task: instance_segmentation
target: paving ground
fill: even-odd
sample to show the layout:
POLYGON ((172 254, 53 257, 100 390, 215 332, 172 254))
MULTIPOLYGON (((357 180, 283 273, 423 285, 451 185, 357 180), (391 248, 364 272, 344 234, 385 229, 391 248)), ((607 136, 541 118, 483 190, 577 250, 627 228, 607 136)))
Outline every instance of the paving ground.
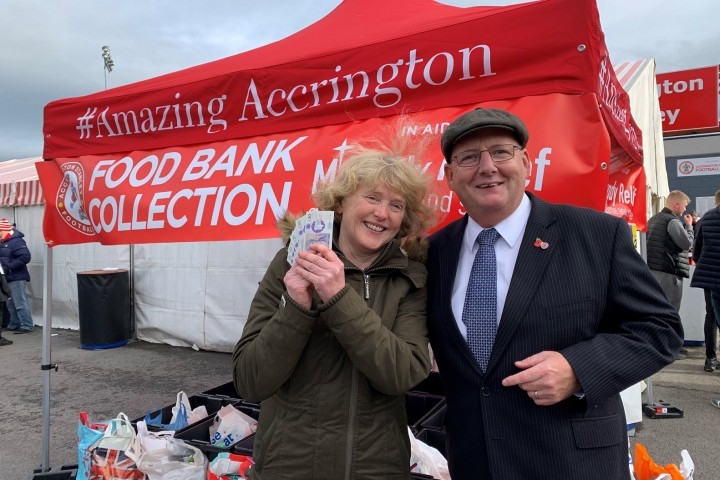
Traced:
MULTIPOLYGON (((53 468, 76 463, 76 433, 78 412, 86 409, 94 419, 106 419, 124 411, 131 419, 174 402, 176 393, 181 389, 192 395, 231 381, 231 354, 207 352, 144 342, 134 342, 122 347, 104 350, 84 350, 79 348, 79 332, 66 330, 53 330, 51 361, 59 365, 59 370, 51 373, 51 421, 50 464, 53 468)), ((707 373, 702 370, 704 351, 702 347, 690 347, 688 357, 667 367, 653 378, 655 400, 664 400, 684 410, 684 417, 673 419, 643 419, 631 441, 638 441, 647 447, 652 457, 660 464, 679 463, 682 448, 689 451, 696 464, 695 480, 720 479, 720 409, 714 408, 709 401, 712 396, 720 396, 720 372, 707 373)), ((2 334, 14 341, 13 345, 0 347, 0 480, 28 480, 42 461, 42 417, 43 376, 40 369, 42 348, 42 329, 27 335, 2 334)))

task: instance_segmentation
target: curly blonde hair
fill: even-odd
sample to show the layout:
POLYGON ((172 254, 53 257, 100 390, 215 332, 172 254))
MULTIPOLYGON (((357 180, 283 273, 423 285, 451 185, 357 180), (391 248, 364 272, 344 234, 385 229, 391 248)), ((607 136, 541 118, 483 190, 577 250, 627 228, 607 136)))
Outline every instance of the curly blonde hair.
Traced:
MULTIPOLYGON (((351 147, 351 155, 340 166, 334 180, 321 184, 313 195, 313 199, 320 210, 330 210, 337 211, 344 200, 353 194, 362 186, 373 188, 382 185, 400 193, 406 203, 404 216, 399 233, 400 237, 421 234, 435 222, 434 211, 423 200, 429 192, 431 179, 421 171, 419 166, 411 163, 410 159, 413 155, 407 152, 411 146, 407 138, 396 135, 389 146, 385 146, 375 138, 369 145, 356 144, 351 147)), ((412 146, 419 148, 419 143, 412 146)))

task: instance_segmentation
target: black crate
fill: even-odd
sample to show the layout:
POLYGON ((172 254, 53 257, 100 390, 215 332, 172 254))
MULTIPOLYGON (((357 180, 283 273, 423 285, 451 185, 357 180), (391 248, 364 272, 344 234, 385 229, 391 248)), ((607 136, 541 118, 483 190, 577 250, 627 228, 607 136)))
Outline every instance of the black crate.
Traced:
POLYGON ((414 435, 417 439, 432 447, 437 449, 446 459, 446 434, 444 430, 427 429, 423 429, 418 432, 414 435))
POLYGON ((254 433, 249 436, 241 440, 232 446, 232 453, 250 456, 252 456, 254 447, 255 434, 254 433))
POLYGON ((431 480, 435 479, 435 477, 428 475, 417 473, 411 472, 411 480, 431 480))
POLYGON ((202 394, 206 395, 217 396, 223 396, 233 398, 240 400, 241 398, 237 392, 235 388, 234 383, 231 381, 229 382, 202 392, 202 394))
POLYGON ((64 466, 59 469, 54 469, 48 472, 34 473, 29 477, 29 480, 75 480, 77 473, 77 464, 72 466, 64 466))
MULTIPOLYGON (((254 434, 239 440, 226 448, 216 445, 212 445, 210 441, 210 433, 209 429, 214 420, 214 417, 210 417, 181 431, 176 432, 175 437, 184 441, 200 449, 207 457, 210 462, 221 452, 229 452, 247 455, 251 455, 254 442, 254 434)), ((260 410, 256 405, 239 402, 233 405, 235 408, 255 419, 259 419, 260 410)))
POLYGON ((429 375, 426 379, 422 381, 410 390, 410 392, 418 392, 441 396, 445 396, 444 389, 438 372, 431 371, 429 375))
MULTIPOLYGON (((192 409, 205 405, 209 418, 213 416, 224 406, 230 404, 238 403, 240 400, 224 396, 214 396, 202 394, 188 397, 188 400, 192 409)), ((161 409, 150 412, 150 417, 155 418, 158 414, 162 415, 160 420, 163 425, 167 425, 172 420, 172 413, 175 403, 166 406, 161 409)), ((148 431, 159 431, 167 429, 153 425, 148 425, 148 431)), ((132 425, 136 428, 137 421, 145 420, 146 416, 142 416, 131 421, 132 425)), ((192 424, 182 429, 178 430, 176 433, 192 426, 192 424)))
POLYGON ((444 401, 439 406, 430 412, 418 422, 418 430, 426 429, 427 428, 437 430, 445 430, 445 416, 447 407, 444 401))
POLYGON ((420 421, 424 418, 440 404, 444 401, 444 397, 420 392, 408 392, 405 396, 405 403, 408 425, 414 432, 418 429, 420 421))

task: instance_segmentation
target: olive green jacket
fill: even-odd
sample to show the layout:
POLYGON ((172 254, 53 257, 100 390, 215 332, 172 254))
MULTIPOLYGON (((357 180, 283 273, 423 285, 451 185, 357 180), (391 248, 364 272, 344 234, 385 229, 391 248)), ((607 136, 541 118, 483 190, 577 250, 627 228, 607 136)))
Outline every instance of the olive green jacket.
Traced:
POLYGON ((353 265, 335 249, 345 264, 346 287, 325 304, 316 298, 309 311, 292 301, 286 293, 283 278, 289 267, 286 248, 280 250, 271 263, 252 302, 247 322, 233 355, 235 387, 244 399, 262 402, 259 424, 255 440, 253 480, 294 479, 336 480, 351 479, 409 479, 410 448, 403 394, 428 375, 430 368, 426 322, 426 270, 424 264, 408 259, 395 239, 386 248, 374 264, 364 271, 353 265))

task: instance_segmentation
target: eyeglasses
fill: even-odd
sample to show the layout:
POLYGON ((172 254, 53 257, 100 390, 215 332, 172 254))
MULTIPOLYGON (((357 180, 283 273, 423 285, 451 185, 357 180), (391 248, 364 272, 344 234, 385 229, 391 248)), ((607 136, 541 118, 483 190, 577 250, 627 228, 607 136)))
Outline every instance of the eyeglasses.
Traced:
POLYGON ((499 144, 491 147, 485 150, 465 151, 453 156, 455 163, 460 167, 470 167, 477 166, 480 162, 483 151, 488 153, 495 164, 506 162, 515 156, 515 150, 522 150, 521 147, 511 144, 499 144))
POLYGON ((405 210, 405 206, 402 202, 384 200, 378 196, 374 194, 368 194, 360 196, 368 203, 377 206, 385 204, 391 213, 402 214, 405 210))

